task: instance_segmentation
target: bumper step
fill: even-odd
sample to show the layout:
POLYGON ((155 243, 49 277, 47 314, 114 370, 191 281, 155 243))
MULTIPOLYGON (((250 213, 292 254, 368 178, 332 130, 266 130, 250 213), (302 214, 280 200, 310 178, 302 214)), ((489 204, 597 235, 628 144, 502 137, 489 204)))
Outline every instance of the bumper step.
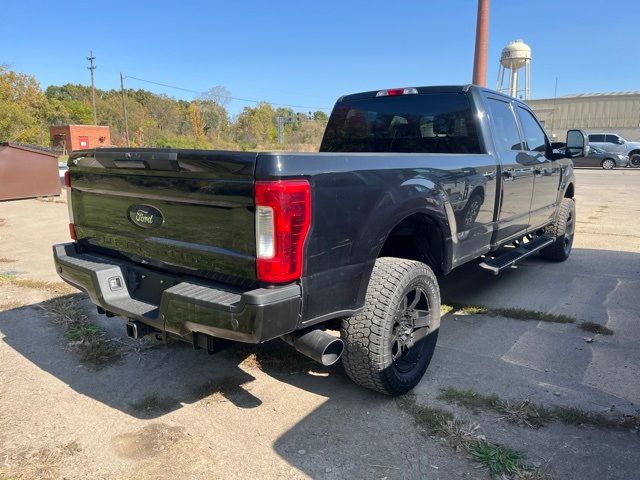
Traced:
POLYGON ((62 279, 87 293, 93 303, 106 313, 118 315, 131 322, 140 322, 158 331, 183 336, 199 333, 223 339, 253 343, 260 343, 294 331, 298 325, 301 308, 301 288, 297 283, 270 288, 259 288, 247 290, 234 286, 177 275, 167 271, 151 270, 143 265, 102 254, 77 250, 74 243, 54 245, 54 259, 57 270, 62 279), (140 297, 137 292, 144 282, 157 290, 158 301, 149 302, 148 297, 140 297))
POLYGON ((479 266, 490 271, 497 276, 502 271, 510 267, 516 263, 526 258, 544 248, 552 244, 555 240, 553 237, 545 235, 541 235, 526 243, 522 244, 516 248, 509 251, 497 257, 485 259, 479 266))

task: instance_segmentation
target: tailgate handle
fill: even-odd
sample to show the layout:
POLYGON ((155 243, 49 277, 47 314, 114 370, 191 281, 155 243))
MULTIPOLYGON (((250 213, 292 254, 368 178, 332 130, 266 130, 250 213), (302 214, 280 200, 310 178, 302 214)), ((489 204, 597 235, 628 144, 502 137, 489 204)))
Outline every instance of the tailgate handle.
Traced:
POLYGON ((148 168, 148 164, 146 162, 138 160, 133 160, 125 159, 127 160, 120 159, 116 159, 118 160, 114 160, 114 164, 116 167, 123 168, 144 169, 148 168))
POLYGON ((177 152, 147 151, 106 150, 97 149, 95 152, 95 160, 107 168, 143 169, 173 171, 179 171, 180 169, 177 157, 177 152))

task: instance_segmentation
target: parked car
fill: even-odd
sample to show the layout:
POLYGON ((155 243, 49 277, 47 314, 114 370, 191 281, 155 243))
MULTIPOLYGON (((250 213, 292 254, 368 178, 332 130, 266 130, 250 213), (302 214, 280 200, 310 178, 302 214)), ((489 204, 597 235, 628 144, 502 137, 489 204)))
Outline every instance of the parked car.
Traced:
POLYGON ((440 297, 437 276, 484 255, 482 267, 496 274, 538 251, 547 260, 562 262, 570 256, 576 222, 574 166, 569 158, 583 155, 589 145, 585 132, 569 130, 565 154, 555 153, 543 129, 526 103, 484 88, 468 85, 390 89, 346 95, 338 99, 329 120, 319 153, 244 152, 168 149, 100 149, 72 152, 66 177, 72 242, 53 246, 56 268, 63 280, 87 292, 100 313, 125 317, 128 334, 135 338, 156 333, 188 342, 213 354, 226 340, 259 343, 279 337, 304 354, 328 366, 341 358, 348 376, 359 385, 390 395, 404 394, 420 381, 434 353, 440 325, 440 297), (339 338, 326 330, 340 330, 339 338))
POLYGON ((589 133, 589 144, 606 152, 627 155, 630 159, 630 164, 633 166, 640 166, 640 142, 634 142, 628 141, 616 134, 612 133, 589 133))
MULTIPOLYGON (((610 170, 619 167, 625 167, 629 166, 629 157, 623 154, 614 154, 608 153, 590 144, 588 150, 588 154, 583 157, 573 159, 573 163, 575 167, 599 167, 606 170, 610 170)), ((564 148, 558 150, 564 153, 564 148)))

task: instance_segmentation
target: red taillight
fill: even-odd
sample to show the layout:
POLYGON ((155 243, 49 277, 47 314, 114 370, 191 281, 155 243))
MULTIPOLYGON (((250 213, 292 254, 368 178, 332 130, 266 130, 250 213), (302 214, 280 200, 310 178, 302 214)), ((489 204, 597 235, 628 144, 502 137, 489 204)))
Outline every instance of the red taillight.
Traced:
POLYGON ((71 187, 70 174, 69 170, 66 170, 64 174, 64 185, 66 188, 70 188, 71 187))
POLYGON ((75 226, 73 223, 69 223, 69 230, 70 236, 72 240, 77 240, 77 234, 76 236, 75 226))
POLYGON ((257 181, 255 185, 256 220, 257 277, 259 281, 271 283, 280 283, 292 281, 300 278, 302 271, 304 242, 311 222, 311 198, 309 181, 304 180, 284 180, 280 181, 257 181))

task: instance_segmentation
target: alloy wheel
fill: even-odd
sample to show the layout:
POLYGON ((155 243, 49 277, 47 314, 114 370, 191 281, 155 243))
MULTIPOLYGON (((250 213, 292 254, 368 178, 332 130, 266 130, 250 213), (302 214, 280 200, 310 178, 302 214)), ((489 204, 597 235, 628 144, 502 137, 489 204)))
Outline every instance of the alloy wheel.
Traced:
POLYGON ((429 333, 431 321, 431 312, 428 297, 421 287, 413 287, 404 295, 396 313, 391 344, 391 351, 394 367, 399 371, 405 373, 411 371, 419 362, 425 344, 424 340, 429 333))

